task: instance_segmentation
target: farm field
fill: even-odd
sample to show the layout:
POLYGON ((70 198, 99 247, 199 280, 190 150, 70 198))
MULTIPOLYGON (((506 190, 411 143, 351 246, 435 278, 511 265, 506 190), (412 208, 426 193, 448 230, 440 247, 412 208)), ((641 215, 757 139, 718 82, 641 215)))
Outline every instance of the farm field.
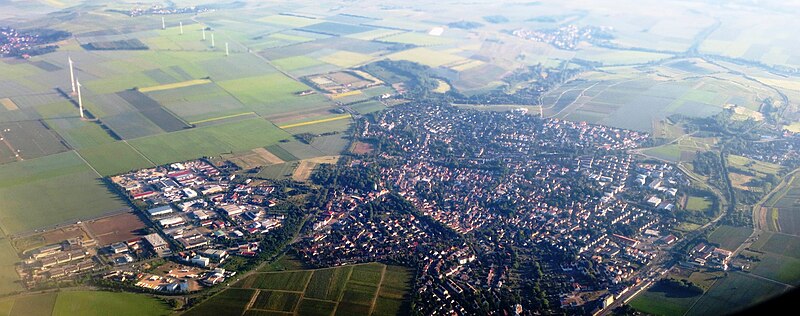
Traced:
POLYGON ((7 237, 2 237, 0 240, 0 295, 20 291, 24 288, 22 286, 19 282, 19 277, 15 269, 15 266, 19 260, 19 258, 16 251, 7 237))
POLYGON ((766 209, 766 227, 762 227, 762 229, 773 231, 777 231, 791 235, 800 236, 800 212, 797 211, 798 201, 800 201, 800 178, 796 174, 790 176, 783 187, 772 194, 763 205, 766 209))
POLYGON ((128 212, 95 220, 85 222, 85 225, 90 233, 96 238, 99 245, 107 245, 112 243, 130 240, 141 236, 143 231, 146 227, 145 223, 136 214, 128 212))
POLYGON ((749 227, 739 227, 724 225, 720 225, 708 238, 708 242, 719 244, 721 248, 733 251, 743 243, 751 234, 753 230, 749 227))
POLYGON ((287 139, 289 135, 263 119, 251 119, 242 121, 196 128, 172 133, 153 136, 131 140, 129 144, 144 156, 158 165, 197 158, 204 156, 215 156, 223 153, 244 151, 277 143, 280 139, 287 139))
POLYGON ((82 149, 77 151, 89 164, 103 176, 108 176, 153 166, 151 162, 144 157, 127 143, 128 142, 120 142, 110 143, 82 149))
POLYGON ((122 316, 147 315, 168 315, 172 312, 167 305, 157 299, 141 294, 98 291, 60 291, 62 292, 9 297, 0 300, 0 314, 14 316, 40 315, 49 316, 84 315, 88 316, 101 315, 118 315, 122 316))
POLYGON ((223 310, 210 303, 225 300, 228 309, 240 313, 244 311, 246 315, 276 314, 280 312, 296 315, 396 315, 408 308, 407 297, 411 279, 411 272, 406 268, 375 263, 370 263, 311 270, 300 270, 277 272, 260 272, 238 282, 228 289, 188 311, 186 315, 210 315, 223 310))
POLYGON ((786 290, 785 286, 761 279, 739 272, 729 273, 729 276, 716 281, 712 287, 704 294, 685 315, 709 315, 737 311, 782 293, 786 290))
POLYGON ((733 155, 729 155, 727 159, 729 166, 731 182, 734 187, 738 189, 751 191, 762 192, 763 188, 759 185, 752 185, 751 182, 763 182, 769 175, 776 176, 784 168, 779 165, 756 160, 741 156, 733 155))
POLYGON ((690 308, 701 296, 684 291, 680 291, 657 284, 651 287, 646 291, 638 296, 630 302, 630 306, 637 310, 648 314, 657 315, 684 315, 690 308))
POLYGON ((0 166, 0 221, 3 231, 9 234, 14 234, 78 219, 86 219, 110 212, 122 209, 126 207, 120 198, 108 190, 96 174, 73 151, 0 166))

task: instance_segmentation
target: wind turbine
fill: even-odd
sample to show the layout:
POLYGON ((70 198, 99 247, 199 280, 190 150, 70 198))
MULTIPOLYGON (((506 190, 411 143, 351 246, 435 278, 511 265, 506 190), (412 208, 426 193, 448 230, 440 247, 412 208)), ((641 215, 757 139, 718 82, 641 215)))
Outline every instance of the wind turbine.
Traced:
POLYGON ((211 36, 211 47, 214 48, 215 48, 215 41, 214 34, 212 31, 211 36))
POLYGON ((165 19, 162 15, 161 19, 162 25, 162 30, 165 30, 166 26, 165 25, 165 19))
POLYGON ((77 93, 79 109, 81 119, 85 119, 83 108, 81 93, 81 87, 82 87, 79 81, 76 80, 77 89, 77 93))
POLYGON ((69 71, 70 73, 71 89, 73 96, 76 92, 76 87, 74 74, 73 65, 73 60, 72 62, 71 57, 68 56, 69 71))
POLYGON ((203 27, 202 30, 202 40, 204 41, 206 40, 205 27, 203 27))
POLYGON ((179 22, 180 31, 180 35, 183 35, 184 31, 183 33, 183 26, 182 22, 179 22))
POLYGON ((225 52, 226 56, 229 56, 229 46, 227 41, 225 44, 225 52))

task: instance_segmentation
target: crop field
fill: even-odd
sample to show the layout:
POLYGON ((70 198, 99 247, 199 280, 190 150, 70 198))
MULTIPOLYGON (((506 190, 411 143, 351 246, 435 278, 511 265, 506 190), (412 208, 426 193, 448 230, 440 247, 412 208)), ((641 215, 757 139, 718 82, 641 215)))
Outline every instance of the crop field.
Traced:
POLYGON ((370 27, 355 25, 345 24, 333 22, 321 22, 323 23, 314 24, 301 27, 299 30, 316 33, 335 36, 340 36, 352 34, 365 32, 370 31, 375 29, 370 27))
POLYGON ((65 118, 55 118, 45 120, 46 124, 60 135, 71 148, 79 149, 93 147, 114 142, 115 140, 108 132, 95 122, 84 121, 77 117, 69 117, 65 118))
POLYGON ((766 216, 767 223, 762 223, 762 228, 797 236, 800 235, 800 212, 797 211, 800 204, 800 177, 793 175, 784 183, 782 187, 771 195, 764 205, 768 213, 761 216, 766 216))
POLYGON ((120 198, 108 190, 95 173, 73 151, 48 156, 0 166, 0 218, 0 224, 6 233, 14 234, 78 219, 86 219, 124 208, 125 204, 120 198))
POLYGON ((141 92, 136 90, 126 90, 117 93, 118 96, 132 105, 145 117, 166 132, 172 132, 181 130, 190 127, 186 123, 165 110, 159 103, 141 92))
POLYGON ((305 159, 309 159, 328 155, 311 145, 302 142, 292 140, 294 141, 283 143, 280 144, 280 148, 287 152, 291 155, 295 157, 299 160, 305 159))
POLYGON ((800 259, 796 256, 790 256, 768 252, 763 254, 758 254, 758 256, 761 261, 757 262, 751 270, 751 273, 770 279, 797 286, 796 285, 800 284, 800 259))
POLYGON ((353 67, 367 63, 375 58, 375 57, 365 54, 353 52, 346 51, 342 50, 343 51, 337 51, 328 55, 318 58, 319 61, 345 68, 353 67))
POLYGON ((433 36, 426 34, 411 32, 399 34, 379 38, 376 40, 387 42, 406 44, 421 46, 431 46, 451 44, 453 41, 452 39, 448 38, 433 36))
POLYGON ((465 58, 460 56, 438 51, 423 47, 419 47, 392 54, 387 56, 389 59, 396 60, 405 60, 414 62, 433 67, 438 67, 463 61, 465 58))
POLYGON ((269 179, 281 180, 282 179, 291 179, 300 162, 294 161, 283 163, 263 166, 258 173, 257 177, 269 179))
POLYGON ((699 299, 686 315, 713 315, 735 311, 745 308, 780 294, 786 290, 785 286, 744 274, 745 273, 735 272, 726 277, 719 280, 699 299))
POLYGON ((338 134, 315 137, 311 144, 315 148, 324 153, 330 155, 339 155, 345 151, 349 147, 350 141, 350 137, 343 133, 338 134))
POLYGON ((648 314, 657 315, 684 315, 689 309, 701 296, 683 291, 678 291, 677 290, 657 284, 651 287, 646 291, 637 296, 630 302, 630 306, 637 310, 648 314))
POLYGON ((153 166, 152 163, 133 148, 127 142, 123 141, 95 146, 78 150, 78 154, 84 159, 99 173, 103 176, 108 176, 153 166))
POLYGON ((196 79, 194 80, 190 80, 181 82, 165 84, 155 86, 139 88, 138 90, 143 93, 146 93, 158 91, 168 90, 187 87, 191 86, 200 85, 211 83, 211 80, 205 79, 196 79))
POLYGON ((292 57, 288 57, 271 61, 273 65, 281 69, 288 71, 323 65, 325 64, 317 59, 306 56, 296 56, 292 57))
POLYGON ((708 238, 709 242, 719 244, 721 248, 733 251, 743 243, 752 233, 752 228, 748 227, 739 227, 724 225, 720 225, 708 238))
POLYGON ((58 138, 56 134, 41 121, 22 121, 16 122, 0 123, 0 147, 5 147, 2 151, 4 157, 0 158, 0 161, 10 161, 15 158, 18 160, 35 158, 66 151, 68 148, 64 146, 58 138), (10 154, 10 158, 5 156, 10 154))
POLYGON ((218 82, 218 85, 230 93, 241 102, 260 115, 270 115, 322 107, 326 106, 326 102, 319 95, 299 96, 295 94, 310 88, 281 74, 277 73, 263 76, 238 79, 218 82))
POLYGON ((761 192, 764 189, 759 185, 751 185, 751 182, 755 180, 763 182, 768 175, 777 175, 783 168, 779 165, 751 159, 742 156, 732 155, 727 156, 729 166, 731 182, 734 187, 741 190, 745 190, 761 192))
POLYGON ((246 309, 245 315, 275 314, 281 312, 296 315, 378 315, 396 315, 409 308, 408 293, 411 283, 411 273, 407 268, 373 263, 312 270, 299 270, 279 272, 267 272, 257 273, 237 283, 223 292, 187 312, 188 315, 213 315, 219 310, 211 302, 219 302, 225 298, 235 298, 235 302, 229 300, 229 309, 239 313, 246 309))
POLYGON ((251 299, 256 292, 256 290, 248 289, 227 289, 219 294, 214 296, 183 314, 186 315, 207 316, 224 315, 241 315, 245 310, 251 299))
POLYGON ((0 294, 6 294, 22 290, 23 288, 19 281, 19 277, 15 269, 15 266, 19 260, 17 253, 7 238, 3 237, 0 240, 0 294))
POLYGON ((171 311, 167 305, 155 298, 141 294, 99 291, 62 291, 55 293, 37 294, 11 297, 0 300, 0 314, 15 316, 30 315, 55 316, 78 315, 94 316, 114 314, 122 316, 147 315, 169 315, 171 311))
POLYGON ((126 241, 142 235, 142 231, 146 226, 136 214, 129 212, 86 222, 85 225, 91 234, 95 236, 99 245, 106 245, 117 242, 126 241))
POLYGON ((159 165, 179 161, 188 160, 205 156, 215 156, 223 153, 238 152, 271 145, 277 143, 279 140, 289 138, 289 135, 279 129, 272 124, 262 119, 251 119, 242 121, 190 129, 182 131, 129 140, 130 145, 151 161, 159 165))

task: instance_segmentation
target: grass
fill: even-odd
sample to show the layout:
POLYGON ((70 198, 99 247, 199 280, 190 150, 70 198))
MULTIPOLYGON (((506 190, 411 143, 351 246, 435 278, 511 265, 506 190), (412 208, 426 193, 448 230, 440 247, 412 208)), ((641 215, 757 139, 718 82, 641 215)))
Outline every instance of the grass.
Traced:
POLYGON ((753 230, 749 227, 738 227, 725 225, 721 225, 709 236, 708 240, 709 242, 719 244, 721 248, 729 250, 734 250, 740 246, 751 234, 753 230))
POLYGON ((141 155, 129 145, 125 142, 115 142, 79 150, 78 153, 96 170, 103 176, 107 176, 114 175, 134 170, 153 166, 146 158, 141 155))
POLYGON ((338 300, 353 269, 353 267, 342 267, 340 268, 323 269, 314 271, 304 297, 325 300, 338 300))
POLYGON ((688 293, 664 286, 660 284, 655 284, 646 291, 637 296, 630 302, 630 306, 637 310, 648 314, 657 315, 683 315, 700 296, 688 293))
POLYGON ((292 27, 301 27, 319 23, 320 20, 301 17, 296 16, 282 15, 272 15, 257 20, 258 21, 287 26, 292 27))
POLYGON ((293 56, 279 59, 271 61, 273 65, 284 70, 288 71, 323 65, 324 63, 316 59, 310 57, 304 56, 293 56))
POLYGON ((207 84, 213 82, 208 79, 196 79, 194 80, 190 80, 186 81, 160 85, 141 88, 137 89, 141 92, 144 93, 159 91, 168 90, 179 88, 190 87, 190 86, 207 84))
POLYGON ((103 315, 129 316, 142 315, 168 315, 172 312, 167 305, 159 300, 145 295, 132 293, 120 292, 88 291, 63 291, 58 294, 52 314, 53 316, 72 315, 98 316, 103 315))
POLYGON ((4 231, 10 234, 20 233, 34 229, 76 220, 90 218, 126 207, 119 197, 109 191, 95 173, 72 151, 44 157, 0 166, 0 222, 4 231))
POLYGON ((708 210, 713 204, 710 199, 706 197, 690 196, 688 199, 685 209, 687 210, 704 212, 708 210))
POLYGON ((346 51, 337 51, 337 52, 327 55, 323 57, 319 58, 320 61, 338 66, 344 68, 348 68, 364 64, 375 58, 369 55, 358 53, 346 51))
POLYGON ((332 302, 313 300, 309 299, 305 299, 300 302, 298 309, 298 315, 318 316, 326 316, 331 315, 332 311, 334 311, 336 307, 336 303, 332 302))
POLYGON ((387 42, 398 43, 415 45, 420 46, 431 46, 449 44, 453 42, 452 39, 434 36, 429 35, 420 33, 409 32, 405 33, 383 37, 377 40, 387 42))
POLYGON ((688 312, 686 315, 716 315, 734 312, 753 305, 784 292, 785 287, 775 283, 763 280, 741 273, 730 273, 728 277, 718 280, 697 302, 688 312))
POLYGON ((800 283, 800 259, 789 256, 767 252, 762 255, 759 255, 760 261, 751 269, 751 273, 777 281, 789 284, 796 284, 800 283))
POLYGON ((280 180, 283 179, 290 179, 294 171, 300 162, 294 161, 284 163, 266 166, 261 167, 260 171, 258 172, 257 176, 261 178, 280 180))
POLYGON ((258 114, 263 115, 291 112, 304 109, 319 107, 319 103, 311 102, 314 98, 309 98, 305 96, 297 96, 296 93, 309 89, 309 87, 282 74, 277 73, 267 75, 230 80, 218 82, 218 85, 227 91, 245 105, 249 107, 258 114))
POLYGON ((419 47, 388 55, 387 58, 394 60, 405 60, 415 62, 432 67, 437 67, 446 65, 451 63, 455 63, 463 60, 466 58, 456 55, 437 51, 423 47, 419 47))
POLYGON ((250 119, 241 121, 196 128, 166 134, 162 134, 136 139, 129 141, 132 147, 157 164, 162 164, 193 159, 205 156, 213 156, 229 152, 238 152, 271 145, 282 139, 290 137, 272 124, 262 119, 250 119))
POLYGON ((16 273, 15 266, 20 260, 15 250, 7 238, 2 238, 0 241, 0 294, 6 294, 22 290, 23 289, 19 281, 18 273, 16 273))
POLYGON ((53 292, 49 293, 24 296, 21 296, 15 299, 10 315, 50 315, 53 313, 58 294, 53 292))

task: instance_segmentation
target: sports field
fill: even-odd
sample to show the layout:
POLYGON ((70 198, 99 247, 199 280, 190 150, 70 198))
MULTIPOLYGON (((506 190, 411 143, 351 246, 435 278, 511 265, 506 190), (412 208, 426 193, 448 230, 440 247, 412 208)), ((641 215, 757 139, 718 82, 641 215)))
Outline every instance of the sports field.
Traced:
POLYGON ((300 270, 277 272, 263 272, 254 274, 233 285, 228 289, 188 311, 186 315, 211 315, 226 310, 249 314, 273 314, 282 313, 296 315, 395 315, 408 308, 408 292, 411 280, 411 272, 405 268, 374 263, 313 270, 300 270))

